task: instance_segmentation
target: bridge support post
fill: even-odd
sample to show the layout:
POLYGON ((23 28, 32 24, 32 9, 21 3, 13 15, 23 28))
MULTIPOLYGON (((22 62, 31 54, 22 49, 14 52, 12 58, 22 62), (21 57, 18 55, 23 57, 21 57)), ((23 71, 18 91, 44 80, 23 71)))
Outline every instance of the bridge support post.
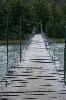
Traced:
POLYGON ((21 15, 20 17, 20 63, 21 61, 21 15))
POLYGON ((64 48, 64 81, 66 85, 66 48, 64 48))
POLYGON ((8 10, 7 13, 7 25, 6 29, 7 39, 7 74, 8 72, 8 10))
MULTIPOLYGON (((22 55, 21 46, 21 25, 22 24, 21 20, 22 22, 21 15, 20 13, 20 63, 21 61, 21 53, 22 55)), ((21 0, 20 1, 20 11, 21 9, 21 0)), ((20 12, 21 14, 21 11, 20 12)))
POLYGON ((64 54, 64 81, 66 85, 66 23, 65 26, 65 43, 64 54))
POLYGON ((42 20, 40 20, 40 21, 41 33, 41 35, 43 31, 42 26, 42 20))

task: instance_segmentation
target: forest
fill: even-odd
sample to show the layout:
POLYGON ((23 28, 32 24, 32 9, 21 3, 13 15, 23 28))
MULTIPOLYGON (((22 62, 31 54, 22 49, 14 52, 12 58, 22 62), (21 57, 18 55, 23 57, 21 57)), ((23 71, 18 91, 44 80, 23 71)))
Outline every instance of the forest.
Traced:
POLYGON ((14 38, 19 40, 20 35, 21 33, 21 39, 25 39, 26 37, 31 35, 34 28, 36 33, 40 33, 40 25, 42 22, 42 27, 43 31, 48 37, 53 38, 64 38, 66 22, 66 5, 64 2, 63 4, 55 1, 56 0, 0 0, 0 40, 6 40, 8 35, 8 38, 13 40, 14 38))

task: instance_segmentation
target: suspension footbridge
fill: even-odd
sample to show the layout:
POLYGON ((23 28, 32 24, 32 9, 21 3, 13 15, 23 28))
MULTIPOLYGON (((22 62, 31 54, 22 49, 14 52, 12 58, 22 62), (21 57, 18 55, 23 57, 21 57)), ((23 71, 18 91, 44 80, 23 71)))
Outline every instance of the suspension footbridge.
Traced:
POLYGON ((4 77, 2 81, 0 81, 0 100, 34 100, 32 99, 37 100, 66 100, 66 87, 63 81, 63 75, 61 78, 60 76, 57 72, 55 64, 56 61, 57 63, 57 60, 53 61, 51 57, 46 46, 44 39, 43 39, 41 34, 39 34, 35 35, 32 39, 32 41, 28 47, 23 57, 21 62, 14 66, 11 66, 11 73, 7 73, 4 77))

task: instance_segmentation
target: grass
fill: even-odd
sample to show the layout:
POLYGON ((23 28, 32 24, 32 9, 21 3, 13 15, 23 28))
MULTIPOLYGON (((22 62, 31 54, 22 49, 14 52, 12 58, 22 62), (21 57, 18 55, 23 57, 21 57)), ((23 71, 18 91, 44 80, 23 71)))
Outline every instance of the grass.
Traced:
MULTIPOLYGON (((20 42, 20 40, 9 40, 8 43, 9 45, 13 45, 21 43, 20 42)), ((0 40, 0 45, 6 45, 7 43, 7 41, 5 40, 0 40)), ((22 43, 24 40, 21 40, 22 43)))
POLYGON ((54 41, 57 43, 62 43, 66 41, 62 38, 58 39, 54 39, 54 41))
POLYGON ((64 38, 56 39, 58 38, 52 39, 54 38, 48 38, 49 42, 52 43, 64 43, 65 42, 64 38))

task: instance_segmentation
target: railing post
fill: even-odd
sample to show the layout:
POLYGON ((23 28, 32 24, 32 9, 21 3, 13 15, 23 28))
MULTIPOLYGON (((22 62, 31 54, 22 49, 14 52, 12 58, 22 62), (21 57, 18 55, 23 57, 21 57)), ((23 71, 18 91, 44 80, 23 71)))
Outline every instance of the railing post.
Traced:
POLYGON ((53 49, 52 59, 54 62, 55 64, 55 46, 53 49))
POLYGON ((66 25, 65 27, 65 43, 64 54, 64 81, 66 84, 66 25))
MULTIPOLYGON (((22 22, 21 17, 21 11, 20 14, 20 63, 21 61, 21 20, 22 22)), ((20 12, 21 10, 21 2, 22 4, 21 0, 20 1, 20 12)))
POLYGON ((66 48, 64 48, 64 81, 66 84, 66 48))
POLYGON ((7 25, 6 29, 7 39, 7 74, 8 72, 8 11, 7 14, 7 25))
POLYGON ((20 17, 20 63, 21 61, 21 15, 20 17))
POLYGON ((42 26, 42 20, 40 20, 40 21, 41 33, 41 35, 43 31, 42 26))
POLYGON ((60 46, 59 48, 59 63, 60 61, 60 46))

